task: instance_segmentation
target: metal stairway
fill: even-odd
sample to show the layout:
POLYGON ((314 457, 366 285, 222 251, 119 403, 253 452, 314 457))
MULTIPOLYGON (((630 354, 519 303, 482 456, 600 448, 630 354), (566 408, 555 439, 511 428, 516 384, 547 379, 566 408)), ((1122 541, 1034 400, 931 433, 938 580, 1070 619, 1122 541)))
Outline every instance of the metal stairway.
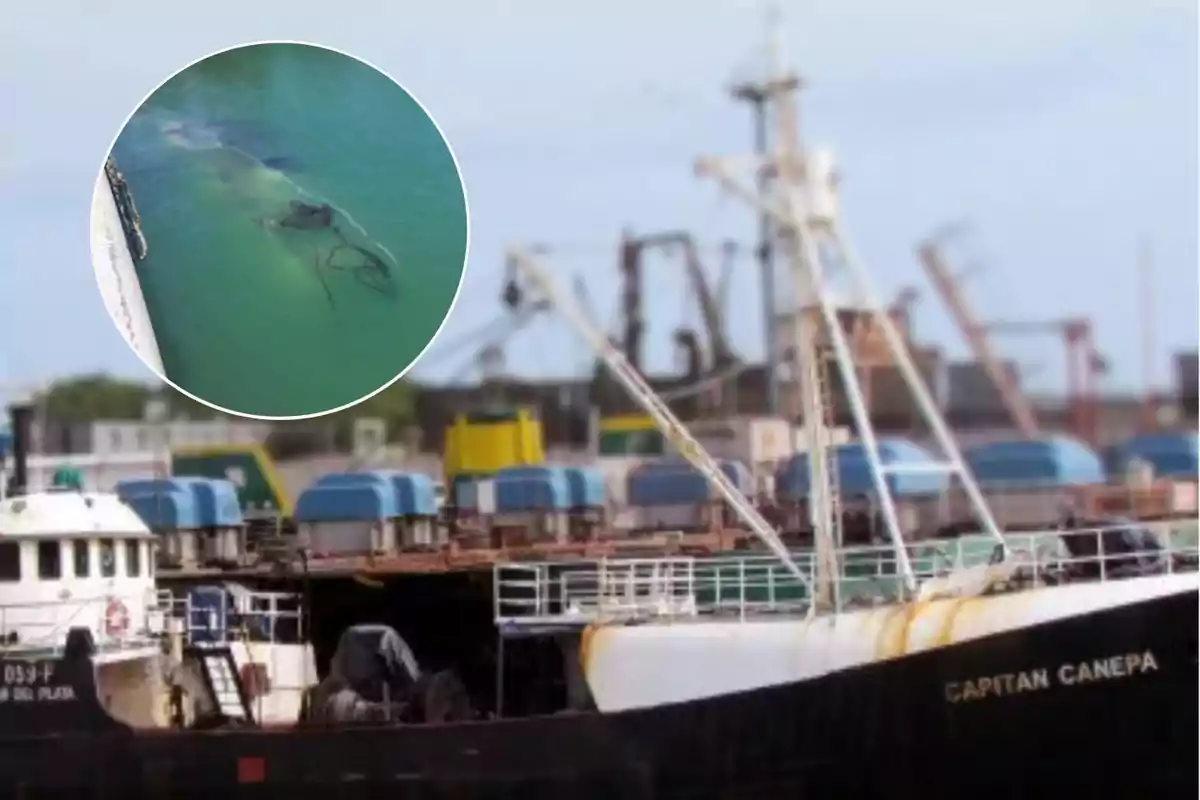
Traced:
POLYGON ((244 725, 254 725, 255 721, 249 700, 240 679, 231 649, 225 645, 193 645, 187 648, 185 655, 200 667, 200 671, 216 712, 224 721, 244 725))

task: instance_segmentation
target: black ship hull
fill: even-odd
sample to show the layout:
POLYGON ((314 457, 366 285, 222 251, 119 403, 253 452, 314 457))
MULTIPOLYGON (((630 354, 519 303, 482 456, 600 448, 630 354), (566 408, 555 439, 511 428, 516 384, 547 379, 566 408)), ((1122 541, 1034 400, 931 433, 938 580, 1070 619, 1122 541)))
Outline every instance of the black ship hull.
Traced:
POLYGON ((410 798, 924 798, 1193 798, 1197 797, 1197 661, 1198 595, 1190 591, 795 683, 681 704, 613 714, 578 713, 526 719, 408 727, 135 733, 103 720, 84 704, 60 707, 57 728, 76 727, 75 733, 34 733, 51 724, 11 715, 14 705, 0 705, 0 791, 28 797, 290 797, 306 789, 328 796, 410 798))

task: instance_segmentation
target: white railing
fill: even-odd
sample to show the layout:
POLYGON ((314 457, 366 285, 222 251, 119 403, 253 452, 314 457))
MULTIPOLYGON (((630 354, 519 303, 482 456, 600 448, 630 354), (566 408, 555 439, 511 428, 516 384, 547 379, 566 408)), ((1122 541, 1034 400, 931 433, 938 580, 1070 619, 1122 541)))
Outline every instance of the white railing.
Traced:
POLYGON ((189 644, 209 636, 223 642, 230 639, 275 642, 282 625, 289 627, 288 640, 303 641, 303 606, 297 596, 278 592, 229 592, 233 607, 226 610, 224 620, 218 619, 218 612, 204 605, 193 605, 191 595, 175 596, 168 590, 153 590, 138 603, 127 597, 109 595, 65 600, 0 604, 0 656, 40 651, 58 652, 64 645, 70 629, 80 627, 91 630, 97 647, 102 651, 143 648, 168 633, 167 619, 175 620, 175 627, 189 644), (110 634, 106 629, 105 613, 113 599, 121 601, 128 616, 128 626, 123 632, 110 634), (259 629, 256 639, 254 627, 259 629))
POLYGON ((74 628, 86 628, 91 631, 96 646, 103 651, 125 648, 141 648, 162 631, 162 609, 157 605, 154 593, 136 600, 124 595, 105 594, 100 596, 49 601, 0 604, 0 656, 40 651, 58 652, 65 644, 69 631, 74 628), (107 628, 106 614, 113 601, 118 601, 127 619, 124 630, 110 632, 107 628))
MULTIPOLYGON (((803 585, 769 553, 704 557, 637 558, 502 564, 494 568, 494 604, 496 624, 501 626, 580 625, 595 621, 607 621, 805 613, 809 607, 808 594, 803 585)), ((1149 572, 1196 571, 1197 551, 1196 524, 1157 523, 1133 526, 1156 534, 1164 549, 1120 541, 1123 526, 1067 531, 1009 534, 1007 538, 1015 567, 1014 578, 1034 586, 1063 581, 1107 581, 1149 572)), ((834 583, 837 609, 886 604, 899 598, 903 586, 891 546, 844 548, 838 551, 839 579, 834 583)), ((919 582, 946 575, 955 570, 988 564, 996 544, 987 536, 979 535, 910 544, 909 557, 919 582)), ((796 562, 811 574, 813 553, 796 553, 796 562)))
POLYGON ((275 642, 281 623, 292 626, 288 638, 303 642, 304 630, 303 603, 298 595, 280 592, 240 590, 235 592, 226 592, 225 598, 232 601, 232 606, 218 610, 207 604, 194 604, 191 592, 177 595, 167 590, 160 590, 158 602, 169 618, 176 620, 185 642, 189 644, 202 640, 209 641, 214 634, 223 634, 227 639, 242 641, 255 638, 254 628, 258 626, 262 642, 275 642))

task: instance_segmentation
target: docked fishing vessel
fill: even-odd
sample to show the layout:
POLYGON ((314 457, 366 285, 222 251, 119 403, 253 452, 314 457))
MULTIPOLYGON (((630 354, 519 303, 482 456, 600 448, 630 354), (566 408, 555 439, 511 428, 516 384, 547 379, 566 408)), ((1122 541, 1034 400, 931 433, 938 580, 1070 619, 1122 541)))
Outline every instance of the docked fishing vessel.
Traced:
MULTIPOLYGON (((163 628, 162 617, 155 619, 151 537, 133 511, 111 496, 99 497, 33 495, 6 500, 1 513, 4 520, 0 554, 3 653, 5 657, 45 664, 66 647, 66 631, 73 627, 88 631, 93 643, 97 691, 103 696, 105 709, 116 719, 142 725, 156 709, 153 684, 146 680, 145 666, 160 653, 149 631, 163 628)), ((47 671, 6 668, 0 698, 10 704, 54 702, 71 697, 68 689, 54 686, 47 671)))
MULTIPOLYGON (((190 796, 225 791, 248 797, 291 796, 300 788, 347 790, 358 796, 617 797, 1009 798, 1014 797, 1172 798, 1196 796, 1198 576, 1194 546, 1179 549, 1149 528, 1072 526, 1017 537, 1000 532, 895 327, 882 310, 840 227, 832 158, 794 145, 788 81, 779 81, 780 151, 770 158, 777 188, 764 198, 720 160, 704 160, 700 169, 774 218, 801 312, 795 350, 803 400, 813 552, 797 556, 599 329, 528 253, 511 251, 513 270, 569 322, 692 468, 714 486, 727 510, 760 542, 762 551, 708 558, 683 556, 499 563, 491 576, 493 649, 485 654, 466 613, 423 605, 419 587, 397 601, 384 586, 370 617, 322 587, 322 575, 334 572, 303 540, 277 563, 299 583, 297 652, 306 653, 303 631, 335 640, 318 684, 305 687, 294 717, 226 713, 218 702, 203 726, 176 712, 163 730, 118 719, 96 686, 103 668, 104 615, 86 624, 57 623, 64 638, 58 652, 5 652, 2 675, 53 676, 55 703, 0 703, 0 786, 103 796, 190 796), (882 464, 829 285, 834 269, 850 277, 861 312, 871 315, 942 451, 937 464, 882 464), (847 390, 889 542, 881 546, 848 549, 842 543, 838 471, 831 468, 829 390, 834 368, 847 390), (905 540, 892 496, 892 478, 906 470, 929 471, 956 480, 971 503, 979 533, 928 548, 905 540), (479 705, 455 664, 427 654, 427 642, 458 639, 495 673, 495 703, 479 705), (517 677, 509 659, 545 644, 568 655, 557 674, 517 677), (410 643, 393 629, 410 625, 437 632, 410 643)), ((0 540, 30 538, 16 519, 32 507, 54 536, 145 540, 147 530, 128 515, 104 528, 83 513, 58 518, 59 493, 12 497, 0 515, 0 540)), ((224 671, 240 692, 279 690, 236 666, 224 671)), ((255 615, 230 594, 204 617, 255 615)), ((72 503, 121 513, 117 500, 79 493, 72 503)), ((374 523, 365 529, 375 550, 389 532, 374 523)), ((357 579, 370 584, 371 558, 356 564, 357 579)), ((170 653, 172 627, 166 623, 160 649, 170 653)), ((196 597, 176 580, 178 596, 196 597)))
POLYGON ((305 690, 316 682, 311 648, 300 638, 300 603, 293 596, 252 592, 232 583, 204 584, 178 596, 158 588, 154 577, 156 540, 137 514, 115 495, 62 490, 7 497, 0 505, 0 656, 6 664, 0 691, 0 701, 38 713, 43 705, 78 699, 68 685, 57 681, 55 660, 85 654, 94 668, 94 689, 101 708, 117 722, 140 728, 167 726, 169 719, 170 695, 177 690, 189 696, 187 715, 201 714, 213 688, 236 689, 231 674, 253 685, 244 699, 234 695, 240 717, 266 723, 296 719, 305 690))
MULTIPOLYGON (((305 692, 317 679, 311 648, 303 639, 299 599, 285 594, 255 592, 230 582, 202 584, 176 595, 159 587, 156 580, 158 540, 133 508, 116 495, 63 486, 51 491, 18 493, 0 500, 0 700, 7 733, 74 727, 73 711, 81 702, 89 711, 85 723, 149 729, 194 722, 203 726, 215 718, 267 724, 297 718, 305 692)), ((29 428, 29 408, 17 408, 13 415, 16 450, 24 452, 29 428)), ((13 484, 19 488, 27 481, 24 457, 16 458, 13 484)))
MULTIPOLYGON (((125 624, 107 611, 90 623, 73 613, 60 626, 62 641, 24 636, 30 650, 8 649, 0 671, 23 699, 0 704, 0 780, 7 787, 86 791, 92 796, 185 796, 234 788, 246 796, 277 796, 304 787, 352 786, 357 793, 473 796, 775 797, 794 792, 824 797, 881 797, 908 790, 935 797, 1057 796, 1073 790, 1097 797, 1182 797, 1195 791, 1197 577, 1194 554, 1095 530, 955 542, 932 560, 909 559, 910 548, 835 548, 798 561, 789 552, 710 559, 670 558, 497 565, 495 574, 499 716, 480 720, 451 674, 425 671, 395 633, 375 625, 347 630, 329 669, 292 722, 239 713, 213 689, 215 713, 200 727, 178 712, 164 731, 124 721, 100 687, 113 650, 103 648, 125 624), (566 677, 564 712, 504 717, 504 646, 548 635, 578 647, 580 670, 566 677), (1088 771, 1061 768, 1087 757, 1088 771)), ((47 493, 9 498, 0 517, 0 539, 22 541, 22 563, 36 563, 37 535, 93 537, 99 554, 110 537, 139 545, 147 538, 143 524, 111 497, 47 493), (86 517, 80 509, 112 512, 111 523, 86 517)), ((710 473, 715 464, 609 349, 604 356, 697 468, 710 473)), ((234 685, 233 697, 246 695, 249 672, 209 669, 209 685, 234 685)), ((129 660, 150 658, 155 624, 143 636, 130 638, 129 660)), ((753 509, 731 491, 727 499, 751 526, 764 530, 753 509)), ((138 547, 124 544, 126 573, 138 547)), ((210 621, 229 605, 206 609, 210 621)))
POLYGON ((838 549, 832 608, 814 607, 807 576, 817 572, 813 556, 798 561, 799 577, 769 555, 506 564, 495 567, 499 717, 479 719, 451 675, 423 671, 396 634, 374 626, 350 629, 321 687, 300 704, 302 682, 286 689, 279 661, 294 644, 268 652, 288 598, 259 596, 253 608, 224 591, 224 602, 207 603, 196 589, 168 603, 142 569, 147 532, 141 520, 112 496, 52 492, 8 498, 0 510, 0 548, 16 545, 23 576, 54 574, 35 565, 51 540, 74 555, 81 540, 100 570, 99 593, 48 587, 55 599, 71 590, 75 604, 50 602, 36 625, 22 593, 6 594, 0 713, 0 785, 102 796, 190 796, 225 789, 249 796, 280 796, 300 788, 350 786, 363 795, 404 790, 413 796, 531 797, 612 796, 774 797, 796 792, 825 797, 880 797, 911 788, 932 797, 1052 796, 1075 790, 1097 797, 1181 797, 1194 790, 1197 594, 1194 550, 1114 546, 1108 531, 1053 532, 1007 537, 1013 561, 994 559, 990 539, 958 540, 912 561, 922 589, 906 600, 890 548, 838 549), (579 671, 566 677, 562 712, 507 717, 504 649, 547 636, 577 648, 579 671), (264 715, 251 698, 265 689, 291 704, 264 715), (169 665, 187 664, 187 642, 198 683, 174 678, 169 665), (208 714, 183 711, 178 694, 206 701, 208 714), (1088 771, 1060 768, 1088 756, 1088 771), (419 710, 399 702, 420 693, 419 710), (218 634, 241 627, 246 638, 218 634))

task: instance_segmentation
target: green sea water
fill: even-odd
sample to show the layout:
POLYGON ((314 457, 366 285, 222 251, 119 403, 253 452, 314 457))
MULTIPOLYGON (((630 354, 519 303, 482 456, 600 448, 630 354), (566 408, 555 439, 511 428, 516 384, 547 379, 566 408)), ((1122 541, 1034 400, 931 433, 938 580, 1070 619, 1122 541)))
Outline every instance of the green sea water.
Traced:
POLYGON ((165 83, 137 110, 112 150, 139 211, 149 253, 136 266, 167 377, 189 393, 230 411, 272 417, 315 414, 354 402, 390 381, 418 357, 447 315, 459 285, 467 246, 467 213, 464 193, 451 153, 434 124, 415 100, 387 77, 359 61, 325 49, 295 44, 260 44, 228 51, 196 64, 165 83), (330 206, 333 225, 304 229, 282 224, 298 203, 330 206))

